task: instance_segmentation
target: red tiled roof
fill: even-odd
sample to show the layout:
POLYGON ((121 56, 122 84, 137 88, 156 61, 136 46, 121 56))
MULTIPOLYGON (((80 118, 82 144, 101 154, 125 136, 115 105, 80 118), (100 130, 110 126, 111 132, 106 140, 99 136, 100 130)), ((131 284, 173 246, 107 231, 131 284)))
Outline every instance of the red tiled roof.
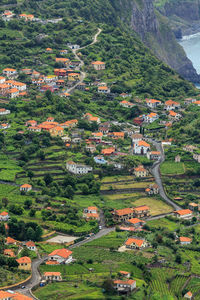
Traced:
POLYGON ((52 256, 57 255, 64 258, 68 258, 72 253, 73 252, 67 249, 63 248, 64 249, 57 249, 50 253, 48 256, 52 256))

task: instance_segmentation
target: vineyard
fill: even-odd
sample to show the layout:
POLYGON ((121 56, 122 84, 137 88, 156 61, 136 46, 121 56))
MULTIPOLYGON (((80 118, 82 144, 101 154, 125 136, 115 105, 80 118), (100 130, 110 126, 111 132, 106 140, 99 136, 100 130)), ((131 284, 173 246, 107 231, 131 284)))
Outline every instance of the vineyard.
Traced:
POLYGON ((198 278, 192 278, 189 282, 187 286, 186 287, 187 290, 192 292, 194 294, 198 292, 199 292, 197 296, 196 295, 194 299, 196 300, 200 300, 200 279, 198 278))
POLYGON ((150 287, 153 291, 158 292, 162 295, 172 295, 172 293, 169 288, 169 286, 167 282, 167 279, 169 279, 176 275, 176 270, 167 268, 164 268, 160 269, 153 269, 152 271, 152 275, 153 279, 150 284, 150 287))
POLYGON ((188 278, 188 277, 180 275, 177 275, 173 281, 171 282, 170 289, 173 294, 180 297, 181 295, 182 290, 185 283, 188 278))

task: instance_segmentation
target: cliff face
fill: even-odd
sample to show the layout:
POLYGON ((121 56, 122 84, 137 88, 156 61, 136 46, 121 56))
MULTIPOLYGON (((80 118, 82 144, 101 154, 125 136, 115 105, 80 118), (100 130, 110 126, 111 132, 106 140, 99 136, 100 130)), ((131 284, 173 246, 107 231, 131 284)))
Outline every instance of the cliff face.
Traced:
POLYGON ((135 0, 131 2, 131 12, 130 25, 132 29, 138 33, 142 40, 153 52, 156 56, 178 72, 184 78, 193 82, 200 82, 200 76, 196 72, 191 62, 187 57, 182 47, 178 43, 168 23, 168 19, 166 18, 154 9, 153 0, 135 0))
POLYGON ((196 21, 200 19, 199 8, 200 10, 200 2, 199 0, 185 1, 184 0, 182 1, 178 0, 180 1, 176 1, 166 2, 164 6, 164 11, 166 16, 177 16, 187 21, 196 21))

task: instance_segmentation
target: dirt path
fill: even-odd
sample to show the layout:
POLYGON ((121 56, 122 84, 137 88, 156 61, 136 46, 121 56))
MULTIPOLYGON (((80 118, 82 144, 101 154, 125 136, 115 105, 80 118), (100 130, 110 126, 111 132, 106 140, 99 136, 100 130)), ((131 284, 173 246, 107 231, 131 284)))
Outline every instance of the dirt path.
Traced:
MULTIPOLYGON (((93 39, 92 43, 89 44, 85 46, 78 49, 73 49, 72 51, 76 59, 79 60, 80 64, 80 69, 84 66, 84 62, 77 54, 77 52, 90 46, 94 44, 98 41, 98 37, 102 31, 103 30, 99 28, 97 33, 95 35, 93 39)), ((86 72, 81 72, 81 77, 79 81, 73 86, 65 91, 68 93, 72 92, 79 84, 83 83, 84 80, 86 76, 86 72)))

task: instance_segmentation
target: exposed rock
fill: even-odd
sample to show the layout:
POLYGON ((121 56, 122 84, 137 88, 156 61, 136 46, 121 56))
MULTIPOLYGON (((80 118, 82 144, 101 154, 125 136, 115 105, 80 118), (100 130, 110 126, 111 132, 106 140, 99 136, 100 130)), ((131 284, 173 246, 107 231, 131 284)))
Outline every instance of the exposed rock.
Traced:
MULTIPOLYGON (((200 77, 197 73, 193 66, 191 61, 187 57, 182 47, 177 42, 174 34, 169 25, 168 19, 159 13, 154 9, 153 0, 141 0, 139 5, 137 1, 131 1, 131 9, 132 11, 130 24, 133 30, 137 32, 140 36, 142 40, 153 52, 157 57, 174 69, 183 77, 193 82, 200 82, 200 77)), ((178 31, 179 36, 181 36, 181 30, 178 31)))

